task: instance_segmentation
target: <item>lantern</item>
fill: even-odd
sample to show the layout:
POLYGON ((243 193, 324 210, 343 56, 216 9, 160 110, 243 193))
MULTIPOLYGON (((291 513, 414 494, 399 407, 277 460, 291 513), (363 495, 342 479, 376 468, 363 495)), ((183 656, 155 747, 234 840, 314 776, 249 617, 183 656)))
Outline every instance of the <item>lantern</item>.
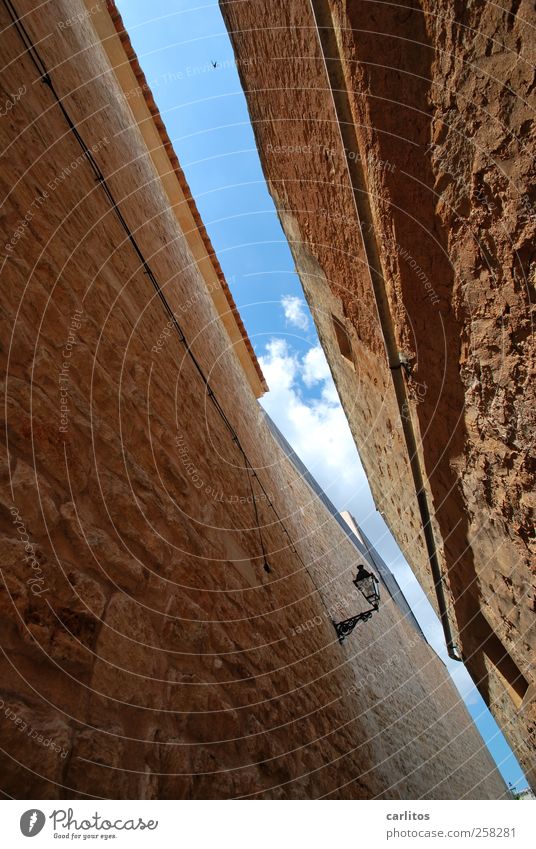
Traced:
POLYGON ((338 623, 333 622, 339 642, 342 644, 346 637, 349 636, 359 622, 364 622, 369 620, 374 612, 378 610, 380 597, 379 586, 379 582, 375 575, 365 569, 361 563, 358 568, 357 574, 355 578, 352 582, 370 605, 369 610, 364 611, 338 623))

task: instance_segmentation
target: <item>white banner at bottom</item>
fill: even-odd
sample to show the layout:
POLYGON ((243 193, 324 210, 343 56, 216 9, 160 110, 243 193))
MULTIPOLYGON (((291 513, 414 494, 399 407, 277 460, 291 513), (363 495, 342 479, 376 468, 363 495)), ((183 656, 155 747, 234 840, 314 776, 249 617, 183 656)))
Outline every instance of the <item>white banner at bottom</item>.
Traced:
POLYGON ((536 809, 531 801, 441 801, 419 802, 347 801, 183 801, 160 800, 146 801, 50 801, 5 801, 1 803, 2 845, 8 847, 28 846, 29 839, 35 838, 35 848, 70 844, 126 847, 141 846, 162 849, 183 847, 230 849, 290 849, 295 846, 319 849, 341 845, 346 847, 393 847, 413 849, 451 846, 460 849, 491 846, 507 849, 527 849, 535 845, 534 826, 536 809))

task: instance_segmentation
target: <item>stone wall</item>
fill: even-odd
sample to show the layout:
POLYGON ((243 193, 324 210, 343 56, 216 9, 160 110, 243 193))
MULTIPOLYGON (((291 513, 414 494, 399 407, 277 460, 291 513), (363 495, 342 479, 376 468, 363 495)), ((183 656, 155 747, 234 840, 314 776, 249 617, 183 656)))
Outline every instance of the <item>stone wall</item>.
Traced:
POLYGON ((48 87, 43 83, 1 5, 2 100, 21 93, 0 123, 1 145, 11 163, 2 173, 2 324, 7 462, 4 466, 1 511, 0 727, 2 792, 17 798, 220 798, 259 796, 265 798, 500 798, 506 789, 441 662, 389 601, 341 647, 329 618, 355 613, 358 602, 349 592, 358 560, 354 547, 272 439, 255 398, 160 183, 140 131, 82 2, 61 0, 36 9, 20 0, 15 4, 40 52, 60 99, 93 153, 138 243, 296 547, 297 555, 261 492, 177 335, 165 332, 168 319, 146 273, 48 87), (253 485, 271 571, 264 571, 251 494, 253 485))
POLYGON ((291 246, 309 303, 378 506, 433 604, 436 598, 420 531, 421 525, 393 388, 384 351, 347 165, 356 159, 363 167, 372 225, 363 235, 377 245, 399 349, 412 364, 410 412, 420 440, 419 448, 455 635, 471 674, 534 782, 534 579, 530 564, 534 545, 534 361, 533 328, 535 227, 533 90, 534 82, 534 10, 528 0, 505 7, 483 3, 387 3, 330 1, 336 44, 328 63, 339 62, 357 149, 343 149, 310 2, 220 3, 233 41, 266 176, 291 246))

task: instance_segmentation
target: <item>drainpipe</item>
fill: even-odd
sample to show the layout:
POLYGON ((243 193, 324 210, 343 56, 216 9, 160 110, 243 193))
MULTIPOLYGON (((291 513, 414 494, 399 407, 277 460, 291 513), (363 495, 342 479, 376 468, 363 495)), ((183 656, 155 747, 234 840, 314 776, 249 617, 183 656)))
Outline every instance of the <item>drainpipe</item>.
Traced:
MULTIPOLYGON (((375 299, 384 345, 396 396, 422 523, 424 537, 448 654, 451 659, 461 661, 452 637, 444 587, 431 520, 431 515, 417 448, 417 440, 410 413, 409 400, 382 268, 364 171, 358 158, 345 159, 367 262, 369 278, 375 299)), ((309 0, 315 23, 343 149, 357 151, 359 147, 347 88, 329 0, 309 0)))

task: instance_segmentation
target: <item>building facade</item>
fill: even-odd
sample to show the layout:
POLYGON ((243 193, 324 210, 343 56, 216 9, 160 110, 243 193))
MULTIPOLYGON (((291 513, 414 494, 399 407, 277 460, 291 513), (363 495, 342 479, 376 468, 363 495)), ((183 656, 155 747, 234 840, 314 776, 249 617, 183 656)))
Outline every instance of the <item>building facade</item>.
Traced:
POLYGON ((152 98, 114 5, 59 0, 40 7, 21 0, 1 6, 2 92, 13 104, 0 123, 1 145, 11 164, 2 173, 2 312, 6 451, 1 510, 0 728, 3 793, 16 798, 503 798, 505 787, 445 669, 391 599, 342 646, 337 641, 332 619, 355 613, 360 604, 350 581, 363 557, 272 436, 256 398, 265 390, 264 380, 152 98))
POLYGON ((298 273, 378 507, 443 622, 450 653, 463 659, 534 785, 535 740, 534 435, 534 238, 535 234, 533 101, 534 11, 528 0, 512 10, 480 2, 460 4, 417 2, 404 5, 328 0, 252 3, 220 2, 233 44, 266 178, 295 258, 298 273))

